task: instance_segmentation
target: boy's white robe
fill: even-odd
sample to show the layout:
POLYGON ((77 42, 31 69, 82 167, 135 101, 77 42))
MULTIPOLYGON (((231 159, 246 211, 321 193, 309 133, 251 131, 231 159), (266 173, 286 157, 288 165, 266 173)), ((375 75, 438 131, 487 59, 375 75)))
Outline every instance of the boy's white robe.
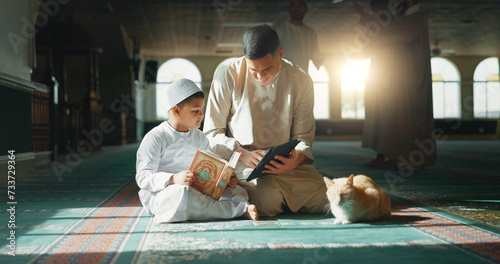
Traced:
POLYGON ((191 187, 186 185, 170 184, 170 180, 173 175, 184 170, 188 170, 197 150, 210 150, 209 142, 204 134, 198 129, 191 129, 187 132, 180 132, 171 127, 166 120, 146 134, 137 152, 136 172, 136 182, 140 188, 139 195, 141 202, 148 213, 155 216, 155 220, 161 222, 173 222, 191 220, 225 219, 239 217, 245 212, 248 205, 248 196, 245 190, 238 186, 234 188, 228 187, 219 201, 214 200, 191 187))

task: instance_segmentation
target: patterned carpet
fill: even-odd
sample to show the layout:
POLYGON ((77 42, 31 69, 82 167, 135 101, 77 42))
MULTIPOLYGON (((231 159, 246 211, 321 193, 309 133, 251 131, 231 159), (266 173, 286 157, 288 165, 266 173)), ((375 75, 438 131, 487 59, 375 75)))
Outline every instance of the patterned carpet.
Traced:
POLYGON ((360 148, 360 143, 355 141, 320 141, 315 143, 314 152, 318 169, 324 174, 332 178, 353 174, 364 174, 370 176, 393 196, 411 200, 416 204, 431 207, 500 229, 500 168, 500 141, 484 140, 455 141, 450 140, 438 142, 438 156, 435 166, 428 168, 424 171, 413 171, 401 173, 394 169, 381 169, 360 167, 360 165, 375 157, 374 151, 360 148))
MULTIPOLYGON (((137 196, 137 187, 134 181, 136 144, 110 148, 84 159, 69 172, 57 178, 52 167, 44 168, 16 180, 16 198, 15 229, 7 227, 10 213, 3 209, 0 218, 5 224, 0 226, 1 248, 0 263, 257 263, 424 263, 500 263, 500 223, 499 219, 500 161, 500 141, 448 141, 438 143, 438 160, 436 166, 421 172, 400 173, 393 169, 364 168, 359 165, 375 156, 370 150, 360 149, 360 141, 316 141, 314 148, 316 165, 322 174, 332 178, 364 173, 371 177, 391 195, 393 215, 390 220, 371 223, 357 223, 350 225, 334 225, 332 216, 321 215, 285 215, 253 221, 240 219, 221 221, 189 222, 172 224, 157 224, 143 211, 137 196), (15 230, 15 256, 9 256, 9 234, 15 230)), ((7 182, 0 182, 1 187, 7 190, 7 182)), ((3 198, 6 209, 8 200, 3 198)))
POLYGON ((461 220, 422 208, 413 206, 401 201, 393 200, 393 216, 391 220, 369 224, 365 223, 350 225, 335 225, 332 218, 323 216, 311 216, 289 215, 253 222, 248 220, 187 223, 164 225, 153 225, 139 256, 138 263, 182 263, 190 261, 197 263, 327 263, 333 262, 348 263, 422 263, 431 261, 437 263, 480 263, 499 262, 500 236, 496 233, 475 226, 461 220))

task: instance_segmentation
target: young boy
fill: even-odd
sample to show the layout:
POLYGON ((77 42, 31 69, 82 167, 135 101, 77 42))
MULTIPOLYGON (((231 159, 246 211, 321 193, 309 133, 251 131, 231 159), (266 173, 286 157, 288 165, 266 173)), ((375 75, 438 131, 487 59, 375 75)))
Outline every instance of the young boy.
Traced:
POLYGON ((242 216, 254 220, 258 219, 257 208, 253 205, 248 203, 248 196, 246 190, 236 184, 237 180, 236 176, 231 178, 223 195, 218 201, 190 187, 195 176, 188 170, 197 150, 210 150, 209 141, 199 128, 203 118, 204 94, 195 83, 187 79, 180 79, 167 87, 167 106, 169 119, 156 127, 146 134, 137 152, 136 173, 136 182, 141 189, 139 195, 142 205, 159 223, 195 220, 228 219, 242 216))

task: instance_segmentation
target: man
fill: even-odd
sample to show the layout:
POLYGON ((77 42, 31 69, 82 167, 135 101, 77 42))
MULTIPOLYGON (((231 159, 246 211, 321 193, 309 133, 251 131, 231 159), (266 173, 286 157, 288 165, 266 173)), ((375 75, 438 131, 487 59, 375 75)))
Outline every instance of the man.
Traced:
POLYGON ((245 55, 237 60, 223 64, 216 69, 213 80, 207 106, 204 129, 213 150, 227 160, 235 150, 242 153, 235 170, 240 180, 239 184, 248 190, 251 202, 257 206, 260 215, 271 216, 287 211, 297 213, 322 213, 326 202, 326 187, 321 176, 314 167, 311 147, 314 139, 315 125, 313 110, 314 97, 312 79, 298 67, 283 60, 284 50, 281 46, 276 31, 268 25, 261 25, 249 29, 243 36, 243 50, 245 55), (263 156, 263 150, 288 142, 293 139, 301 141, 288 157, 276 156, 274 161, 262 172, 272 174, 247 183, 245 180, 263 156))
MULTIPOLYGON (((406 171, 421 170, 425 167, 434 165, 436 157, 436 146, 433 134, 434 128, 432 94, 432 86, 430 62, 430 50, 427 19, 421 11, 417 0, 406 0, 408 8, 403 19, 399 22, 382 30, 380 36, 374 37, 370 43, 371 48, 392 47, 394 53, 389 70, 392 74, 388 77, 389 83, 392 87, 390 93, 386 93, 389 98, 387 101, 390 106, 385 141, 385 156, 388 160, 386 167, 397 165, 400 170, 406 171)), ((365 148, 369 146, 364 144, 365 148)))
POLYGON ((303 0, 291 0, 289 3, 288 11, 290 15, 290 20, 282 22, 282 23, 275 26, 277 32, 278 32, 280 40, 286 52, 284 58, 289 60, 303 69, 307 74, 309 65, 309 61, 312 60, 317 69, 321 67, 323 60, 319 52, 317 41, 317 37, 313 29, 303 23, 304 17, 308 10, 306 2, 303 0))
MULTIPOLYGON (((365 89, 365 119, 363 129, 363 134, 362 147, 372 149, 376 151, 377 155, 375 159, 362 165, 368 167, 377 167, 382 168, 389 167, 393 167, 397 164, 385 160, 387 146, 391 144, 391 139, 387 137, 388 133, 388 125, 391 112, 394 111, 392 103, 387 103, 394 101, 391 97, 394 93, 392 89, 397 88, 392 85, 393 81, 391 78, 393 73, 394 46, 388 45, 375 47, 372 45, 365 48, 364 52, 370 59, 370 67, 365 89)), ((397 26, 398 22, 389 11, 389 0, 372 0, 369 5, 374 14, 367 13, 362 6, 354 1, 354 8, 360 15, 360 25, 365 26, 378 20, 377 19, 384 18, 383 25, 383 29, 385 34, 397 26)), ((374 38, 382 38, 383 36, 375 34, 374 38)))

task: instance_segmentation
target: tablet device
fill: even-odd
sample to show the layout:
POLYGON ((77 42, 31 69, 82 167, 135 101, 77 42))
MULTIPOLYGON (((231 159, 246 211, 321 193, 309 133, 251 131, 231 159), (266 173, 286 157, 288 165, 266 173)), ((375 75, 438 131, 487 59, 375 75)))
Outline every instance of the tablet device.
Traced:
POLYGON ((293 140, 278 146, 271 148, 266 151, 265 152, 263 157, 249 176, 246 180, 247 182, 260 177, 266 176, 267 174, 261 172, 266 169, 265 165, 269 164, 270 161, 274 159, 274 156, 279 155, 284 157, 288 157, 290 153, 300 141, 296 139, 293 140))

